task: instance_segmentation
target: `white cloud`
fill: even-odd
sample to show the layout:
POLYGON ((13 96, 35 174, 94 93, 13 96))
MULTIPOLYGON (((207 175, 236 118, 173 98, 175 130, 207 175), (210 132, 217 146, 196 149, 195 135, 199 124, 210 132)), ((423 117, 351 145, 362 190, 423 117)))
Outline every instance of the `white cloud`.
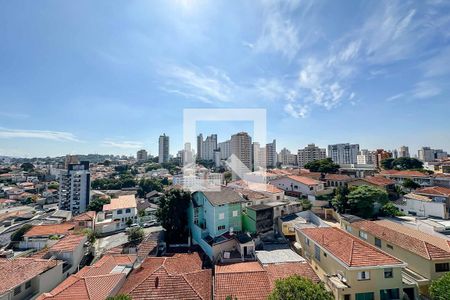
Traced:
POLYGON ((397 94, 396 94, 387 98, 386 97, 386 101, 390 102, 404 97, 405 95, 405 93, 399 93, 397 94))
POLYGON ((76 136, 71 133, 67 132, 52 131, 38 130, 26 130, 14 129, 0 128, 0 138, 24 138, 43 139, 59 141, 72 141, 79 142, 76 136))
POLYGON ((294 118, 306 118, 308 115, 310 111, 310 108, 306 105, 302 105, 291 103, 287 103, 284 107, 284 111, 294 118))
POLYGON ((418 98, 420 99, 433 97, 439 95, 442 91, 440 87, 429 81, 423 81, 417 83, 411 93, 414 98, 418 98))
POLYGON ((144 147, 144 145, 142 142, 134 141, 119 141, 106 140, 102 141, 102 146, 109 147, 119 148, 124 149, 139 149, 144 147))

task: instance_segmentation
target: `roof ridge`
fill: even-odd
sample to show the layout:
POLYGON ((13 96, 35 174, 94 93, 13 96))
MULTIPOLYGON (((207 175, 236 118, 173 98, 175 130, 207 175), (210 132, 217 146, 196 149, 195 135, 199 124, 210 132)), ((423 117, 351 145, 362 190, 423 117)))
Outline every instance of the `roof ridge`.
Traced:
POLYGON ((350 239, 352 240, 351 246, 350 257, 349 262, 349 266, 351 266, 352 265, 353 255, 355 243, 355 240, 354 239, 350 239))
POLYGON ((93 298, 90 296, 92 296, 90 292, 86 281, 85 278, 82 278, 83 282, 89 298, 89 299, 93 298))
POLYGON ((429 253, 428 244, 430 244, 425 241, 421 241, 423 242, 426 253, 429 259, 431 260, 431 254, 429 253))
POLYGON ((128 291, 127 294, 129 294, 133 291, 145 281, 160 269, 162 268, 167 274, 169 277, 170 275, 166 268, 163 268, 163 265, 161 265, 152 272, 147 275, 149 276, 146 276, 140 281, 133 286, 133 288, 128 291))
POLYGON ((187 274, 180 274, 181 276, 190 287, 194 292, 194 293, 198 295, 200 299, 204 299, 197 291, 192 285, 186 278, 185 275, 187 274))
MULTIPOLYGON (((82 280, 84 281, 84 279, 85 278, 76 276, 76 274, 74 274, 66 278, 66 280, 72 277, 76 278, 78 279, 74 281, 56 293, 54 294, 51 293, 51 291, 47 292, 51 294, 51 297, 56 297, 54 296, 58 295, 72 286, 79 281, 82 280)), ((65 279, 64 281, 60 283, 60 284, 64 283, 65 279)), ((54 288, 54 289, 58 287, 59 285, 54 288)))

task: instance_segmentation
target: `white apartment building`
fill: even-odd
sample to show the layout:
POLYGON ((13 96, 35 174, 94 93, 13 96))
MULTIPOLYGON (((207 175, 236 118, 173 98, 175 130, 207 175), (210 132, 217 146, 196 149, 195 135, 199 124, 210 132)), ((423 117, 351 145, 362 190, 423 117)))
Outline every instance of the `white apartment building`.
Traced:
MULTIPOLYGON (((236 134, 232 135, 231 140, 231 153, 237 157, 247 169, 252 170, 252 138, 245 132, 241 132, 236 134)), ((235 170, 243 174, 247 171, 235 165, 236 169, 242 169, 240 170, 235 170)))
POLYGON ((165 133, 159 137, 159 143, 158 162, 161 163, 167 163, 169 160, 169 136, 166 136, 165 133))
POLYGON ((98 213, 96 227, 99 232, 103 234, 123 229, 127 226, 127 223, 136 223, 138 218, 137 203, 134 195, 122 195, 117 198, 112 198, 110 204, 103 205, 103 211, 98 213))
POLYGON ((201 133, 197 138, 197 148, 198 146, 197 153, 197 157, 203 160, 214 160, 214 151, 218 148, 217 139, 217 135, 212 133, 209 137, 208 135, 204 141, 203 140, 203 136, 201 133))
POLYGON ((399 158, 404 157, 410 157, 409 148, 408 146, 400 146, 397 151, 398 155, 399 158))
POLYGON ((370 165, 374 164, 374 154, 373 152, 366 149, 365 149, 358 151, 357 160, 357 164, 360 165, 370 165))
POLYGON ((266 155, 265 148, 263 148, 261 147, 259 142, 253 142, 252 147, 252 163, 254 170, 257 170, 261 168, 265 168, 266 166, 266 155))
POLYGON ((221 159, 224 160, 228 159, 231 155, 231 144, 230 140, 225 141, 220 143, 218 143, 218 148, 220 149, 221 159))
POLYGON ((357 157, 359 150, 359 144, 340 143, 342 144, 338 144, 330 145, 328 147, 328 157, 330 157, 333 161, 334 162, 338 164, 356 164, 357 162, 357 157))
POLYGON ((313 142, 312 144, 308 144, 304 149, 299 149, 298 152, 297 158, 299 167, 303 167, 306 164, 315 160, 323 159, 326 158, 326 149, 317 147, 313 142))
POLYGON ((142 149, 138 151, 137 152, 136 158, 138 162, 145 161, 148 159, 148 152, 144 149, 142 149))
POLYGON ((278 159, 280 163, 281 161, 282 166, 294 166, 298 164, 297 161, 297 155, 291 153, 287 148, 283 148, 280 152, 278 156, 279 157, 278 159))
POLYGON ((277 156, 276 145, 276 141, 275 139, 270 143, 266 144, 266 150, 265 148, 266 158, 266 167, 276 167, 277 165, 277 156))
POLYGON ((90 197, 90 180, 89 161, 83 161, 78 164, 69 164, 68 169, 61 172, 59 184, 59 209, 64 210, 71 211, 73 215, 77 215, 86 211, 90 197))

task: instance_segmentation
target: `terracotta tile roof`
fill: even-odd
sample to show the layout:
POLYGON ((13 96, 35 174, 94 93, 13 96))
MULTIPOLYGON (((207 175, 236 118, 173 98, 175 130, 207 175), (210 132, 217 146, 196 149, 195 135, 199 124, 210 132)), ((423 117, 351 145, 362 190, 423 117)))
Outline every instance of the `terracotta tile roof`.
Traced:
POLYGON ((178 254, 168 257, 147 257, 139 268, 133 271, 130 275, 119 293, 124 294, 128 294, 134 299, 211 299, 211 269, 202 269, 202 263, 197 252, 191 254, 178 254))
POLYGON ((379 173, 384 176, 387 175, 396 176, 415 177, 424 177, 429 176, 421 172, 417 171, 405 170, 406 171, 392 170, 384 170, 379 173))
POLYGON ((437 186, 433 186, 431 187, 426 187, 415 190, 415 193, 419 194, 423 194, 435 196, 440 196, 449 197, 450 195, 450 188, 441 187, 437 186))
POLYGON ((103 205, 103 211, 108 211, 120 209, 131 208, 136 208, 137 206, 136 199, 134 195, 122 195, 117 198, 112 198, 110 204, 107 204, 103 205))
POLYGON ((384 187, 388 185, 392 185, 396 182, 392 180, 381 176, 370 176, 360 179, 374 185, 380 186, 384 187))
POLYGON ((61 235, 66 234, 71 230, 74 228, 74 224, 70 223, 61 223, 63 224, 47 225, 41 225, 33 226, 29 231, 24 234, 25 237, 40 236, 61 235))
POLYGON ((431 202, 432 200, 432 199, 426 196, 420 195, 413 193, 408 193, 403 196, 404 198, 416 200, 427 202, 431 202))
POLYGON ((365 267, 385 265, 400 265, 404 263, 401 261, 371 245, 337 228, 331 227, 324 227, 320 228, 305 228, 298 230, 312 240, 349 267, 365 267))
POLYGON ((320 181, 310 178, 303 176, 291 175, 287 176, 287 177, 293 180, 306 185, 316 185, 320 184, 320 181))
POLYGON ((115 267, 119 265, 126 266, 132 266, 136 260, 136 255, 130 254, 109 254, 105 255, 91 266, 84 271, 87 276, 94 276, 98 275, 109 274, 115 267))
POLYGON ((77 221, 91 221, 95 220, 96 212, 94 211, 88 211, 86 212, 85 212, 72 218, 72 220, 77 221))
POLYGON ((240 300, 255 300, 266 299, 271 290, 271 283, 268 275, 265 269, 257 262, 244 262, 221 266, 219 265, 215 267, 214 288, 214 299, 221 300, 225 300, 227 296, 231 296, 240 300))
POLYGON ((78 246, 82 245, 87 241, 87 237, 83 235, 69 234, 71 235, 67 235, 60 240, 55 244, 49 248, 49 251, 56 252, 71 252, 75 250, 78 246))
POLYGON ((51 260, 31 258, 18 258, 14 259, 0 259, 0 296, 6 292, 48 270, 58 265, 59 261, 55 260, 51 260))
POLYGON ((353 226, 379 238, 387 242, 407 250, 429 260, 448 258, 450 258, 450 241, 442 239, 394 222, 386 220, 374 221, 361 220, 352 223, 353 226))
POLYGON ((347 181, 352 180, 352 177, 349 176, 344 174, 326 174, 325 176, 325 180, 340 181, 347 181))
POLYGON ((283 279, 295 275, 297 275, 311 279, 312 281, 316 283, 320 282, 320 279, 308 263, 304 262, 287 262, 289 263, 284 263, 270 264, 264 265, 264 268, 267 272, 269 280, 271 284, 272 290, 275 286, 275 281, 278 279, 283 279))

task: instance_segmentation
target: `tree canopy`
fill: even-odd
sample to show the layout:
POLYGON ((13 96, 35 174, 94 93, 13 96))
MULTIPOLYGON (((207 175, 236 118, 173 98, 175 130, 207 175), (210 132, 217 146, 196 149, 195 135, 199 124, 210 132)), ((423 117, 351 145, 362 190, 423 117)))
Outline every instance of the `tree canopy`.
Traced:
POLYGON ((136 185, 136 181, 132 175, 128 173, 123 173, 125 174, 121 174, 119 178, 103 178, 94 180, 91 185, 92 189, 96 189, 107 190, 109 189, 114 190, 118 190, 118 189, 134 187, 136 185))
POLYGON ((139 227, 131 227, 133 228, 129 228, 128 235, 128 242, 133 243, 131 244, 137 245, 141 243, 144 238, 144 236, 145 234, 143 229, 139 227))
POLYGON ((331 173, 336 173, 339 169, 339 165, 334 163, 331 158, 324 158, 326 159, 315 160, 304 165, 304 167, 312 172, 331 173))
POLYGON ((416 183, 416 182, 409 178, 407 178, 403 181, 402 186, 405 188, 410 190, 419 188, 421 187, 420 184, 416 183))
POLYGON ((396 159, 392 158, 388 158, 381 161, 381 165, 383 169, 390 170, 390 169, 403 170, 422 169, 423 167, 423 162, 415 158, 403 157, 401 157, 396 159))
POLYGON ((155 190, 159 192, 163 191, 163 181, 157 178, 150 178, 152 179, 146 178, 142 178, 139 183, 138 196, 142 198, 149 192, 155 190))
POLYGON ((444 274, 444 275, 437 279, 432 282, 429 289, 430 295, 432 300, 446 300, 450 299, 450 272, 448 272, 444 274))
POLYGON ((349 209, 348 196, 349 192, 350 192, 347 186, 343 186, 341 187, 337 187, 334 192, 334 196, 332 200, 332 204, 335 209, 340 213, 345 213, 346 210, 349 209))
POLYGON ((371 186, 365 185, 361 185, 351 190, 348 196, 348 203, 352 214, 356 215, 363 218, 369 218, 373 217, 374 211, 374 204, 378 203, 381 205, 385 205, 388 201, 388 196, 387 192, 381 189, 371 186))
POLYGON ((310 279, 296 275, 283 279, 276 280, 274 289, 270 295, 269 294, 268 300, 333 300, 334 298, 332 294, 325 289, 322 283, 317 284, 311 281, 310 279))
POLYGON ((129 295, 123 294, 119 294, 115 296, 108 297, 106 300, 132 300, 131 296, 129 295))
POLYGON ((166 241, 171 242, 185 242, 188 233, 187 224, 188 226, 187 214, 187 210, 190 204, 191 196, 189 192, 177 189, 172 189, 160 198, 160 202, 156 214, 158 220, 166 231, 166 241))
POLYGON ((30 171, 34 170, 34 166, 33 164, 29 162, 24 162, 26 163, 21 164, 21 166, 20 166, 22 170, 26 171, 30 171))
POLYGON ((103 210, 103 205, 108 204, 110 204, 111 201, 110 198, 94 198, 89 202, 88 209, 90 211, 94 211, 99 212, 103 210))

